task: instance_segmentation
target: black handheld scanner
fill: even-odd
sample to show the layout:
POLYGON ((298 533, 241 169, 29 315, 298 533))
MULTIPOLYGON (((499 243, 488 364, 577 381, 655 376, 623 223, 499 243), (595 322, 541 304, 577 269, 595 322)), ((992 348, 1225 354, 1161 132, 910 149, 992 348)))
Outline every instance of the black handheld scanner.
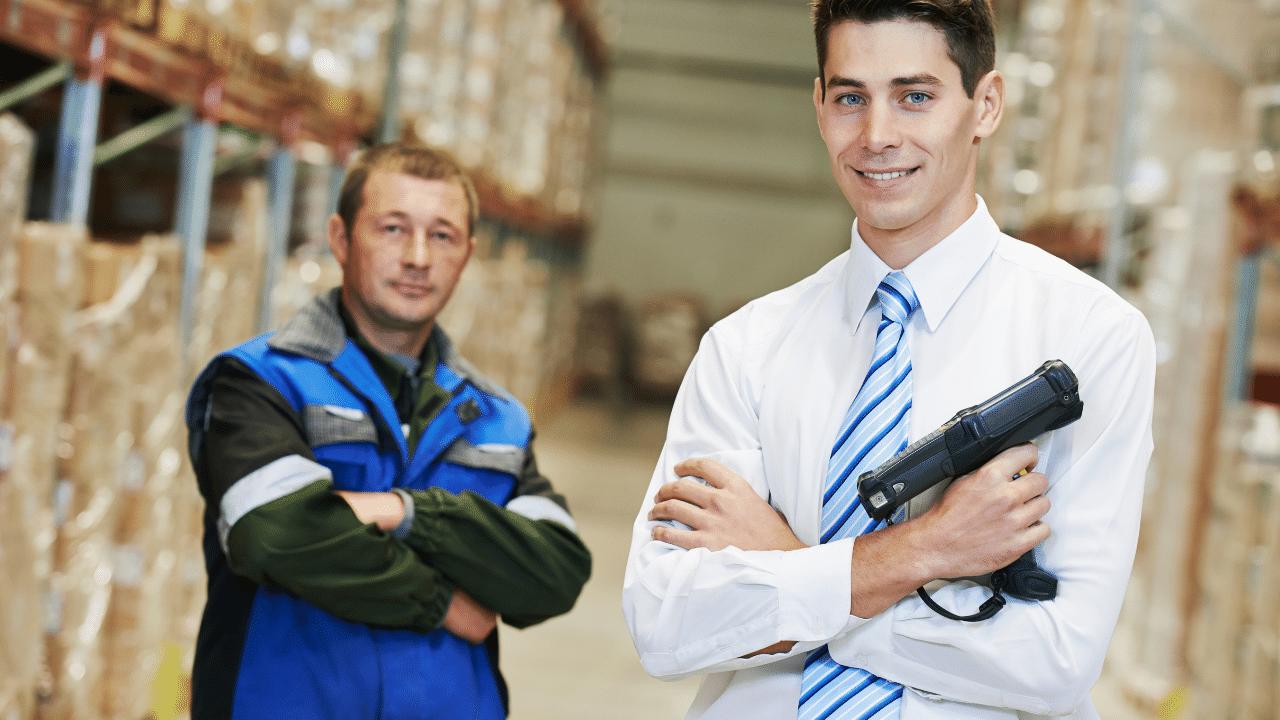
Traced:
MULTIPOLYGON (((973 472, 1004 450, 1069 424, 1081 417, 1083 408, 1076 376, 1063 361, 1052 360, 1045 363, 1031 375, 981 404, 962 410, 937 430, 917 441, 874 470, 862 474, 858 480, 859 494, 870 517, 882 521, 908 501, 938 483, 973 472)), ((1036 567, 1029 553, 1004 571, 993 574, 992 584, 1006 585, 1005 592, 1026 599, 1051 599, 1056 593, 1056 578, 1036 567), (1029 565, 1028 569, 1048 577, 1028 576, 1026 584, 1007 576, 1009 572, 1029 565)))

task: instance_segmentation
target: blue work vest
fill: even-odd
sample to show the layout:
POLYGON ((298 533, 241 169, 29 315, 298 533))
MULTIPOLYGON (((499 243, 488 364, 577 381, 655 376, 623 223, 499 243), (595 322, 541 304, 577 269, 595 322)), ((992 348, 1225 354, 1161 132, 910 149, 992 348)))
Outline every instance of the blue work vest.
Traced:
MULTIPOLYGON (((502 506, 510 499, 530 436, 530 419, 522 405, 469 369, 437 328, 435 340, 443 346, 434 381, 454 395, 425 431, 411 456, 391 397, 362 350, 344 336, 341 351, 332 360, 301 347, 301 353, 282 349, 267 334, 224 353, 241 361, 280 393, 301 416, 316 460, 332 471, 335 490, 378 491, 440 487, 456 494, 469 489, 502 506)), ((506 717, 501 679, 485 645, 472 645, 440 628, 425 635, 407 630, 386 630, 344 621, 281 589, 258 587, 253 598, 233 702, 233 718, 274 720, 282 718, 496 720, 506 717)), ((194 385, 188 408, 188 425, 196 428, 208 412, 208 387, 219 363, 216 359, 194 385)), ((216 540, 205 544, 207 553, 222 553, 216 540)))

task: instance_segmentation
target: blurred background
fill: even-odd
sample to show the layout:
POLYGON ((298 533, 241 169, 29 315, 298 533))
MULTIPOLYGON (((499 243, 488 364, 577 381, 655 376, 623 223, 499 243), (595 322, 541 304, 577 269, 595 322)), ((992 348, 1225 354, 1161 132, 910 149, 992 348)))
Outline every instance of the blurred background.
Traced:
MULTIPOLYGON (((832 180, 811 105, 815 60, 807 5, 792 0, 0 0, 0 640, 0 720, 183 718, 191 655, 204 595, 200 500, 186 455, 181 409, 192 376, 215 352, 272 328, 340 276, 322 240, 347 163, 370 142, 408 136, 451 149, 473 172, 481 193, 480 246, 441 322, 469 358, 529 406, 539 429, 539 462, 569 499, 596 558, 594 576, 573 613, 525 631, 503 630, 503 667, 512 687, 512 718, 681 718, 697 680, 665 684, 643 674, 621 618, 619 598, 630 527, 661 445, 670 401, 704 329, 748 300, 801 279, 846 248, 852 214, 832 180)), ((1009 81, 1003 127, 983 145, 978 188, 1002 228, 1098 276, 1146 313, 1159 341, 1155 441, 1134 578, 1095 698, 1105 720, 1280 718, 1280 339, 1280 0, 997 0, 999 66, 1009 81)))

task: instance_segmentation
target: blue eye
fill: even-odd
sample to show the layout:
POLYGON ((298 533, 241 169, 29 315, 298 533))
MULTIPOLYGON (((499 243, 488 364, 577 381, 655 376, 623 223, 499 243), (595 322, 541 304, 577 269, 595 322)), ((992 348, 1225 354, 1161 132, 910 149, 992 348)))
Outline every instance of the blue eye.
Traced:
POLYGON ((846 105, 862 104, 862 98, 855 94, 845 94, 837 97, 835 101, 839 104, 846 105))
POLYGON ((908 102, 915 104, 920 104, 929 100, 930 96, 923 92, 916 91, 908 94, 907 97, 908 102))

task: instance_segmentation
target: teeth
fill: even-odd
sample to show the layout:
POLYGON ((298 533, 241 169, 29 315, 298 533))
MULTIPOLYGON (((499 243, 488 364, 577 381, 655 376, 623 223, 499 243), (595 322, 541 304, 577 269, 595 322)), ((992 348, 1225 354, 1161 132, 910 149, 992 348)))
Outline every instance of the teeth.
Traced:
POLYGON ((881 173, 876 173, 864 172, 863 175, 872 179, 879 180, 885 180, 892 179, 904 176, 910 173, 912 171, 895 171, 897 172, 881 173))

